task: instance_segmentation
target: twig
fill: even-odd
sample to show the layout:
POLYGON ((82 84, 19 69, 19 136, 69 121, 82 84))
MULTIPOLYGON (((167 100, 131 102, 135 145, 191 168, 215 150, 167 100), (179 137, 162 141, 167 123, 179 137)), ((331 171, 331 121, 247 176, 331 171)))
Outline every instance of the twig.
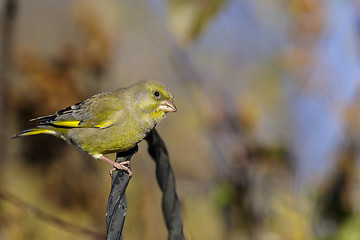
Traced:
POLYGON ((0 199, 2 199, 14 205, 19 208, 25 209, 33 214, 40 219, 46 222, 54 225, 66 231, 75 233, 83 235, 85 235, 94 239, 104 239, 104 235, 100 233, 93 231, 83 227, 81 227, 65 221, 57 217, 45 212, 38 208, 24 201, 12 194, 11 193, 0 190, 0 199))
MULTIPOLYGON (((12 58, 14 30, 15 30, 15 23, 18 6, 17 0, 6 0, 4 3, 4 12, 3 16, 0 20, 1 25, 0 26, 0 126, 6 126, 7 117, 7 112, 8 92, 8 87, 10 80, 10 72, 12 68, 13 59, 12 58)), ((0 128, 0 161, 3 161, 7 158, 5 158, 7 150, 5 135, 6 128, 0 128)))

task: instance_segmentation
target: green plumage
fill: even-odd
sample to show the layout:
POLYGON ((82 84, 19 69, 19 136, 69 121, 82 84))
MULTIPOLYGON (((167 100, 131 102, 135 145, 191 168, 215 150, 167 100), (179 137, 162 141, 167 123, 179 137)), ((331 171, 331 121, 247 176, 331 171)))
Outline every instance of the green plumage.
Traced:
POLYGON ((37 127, 25 130, 13 137, 18 137, 39 134, 49 134, 54 135, 74 145, 87 152, 95 158, 99 158, 104 154, 109 153, 126 151, 132 148, 146 136, 165 116, 167 112, 173 112, 177 110, 173 102, 173 94, 163 85, 154 81, 141 81, 127 88, 123 88, 115 90, 106 91, 93 96, 84 101, 63 109, 52 115, 47 116, 34 119, 40 121, 37 127))

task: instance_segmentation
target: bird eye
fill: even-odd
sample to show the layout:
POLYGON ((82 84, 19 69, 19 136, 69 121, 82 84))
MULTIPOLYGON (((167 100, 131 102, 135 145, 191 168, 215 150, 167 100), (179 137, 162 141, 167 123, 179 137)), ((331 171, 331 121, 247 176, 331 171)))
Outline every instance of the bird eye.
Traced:
POLYGON ((160 93, 157 91, 155 91, 154 94, 155 97, 158 98, 160 97, 160 93))

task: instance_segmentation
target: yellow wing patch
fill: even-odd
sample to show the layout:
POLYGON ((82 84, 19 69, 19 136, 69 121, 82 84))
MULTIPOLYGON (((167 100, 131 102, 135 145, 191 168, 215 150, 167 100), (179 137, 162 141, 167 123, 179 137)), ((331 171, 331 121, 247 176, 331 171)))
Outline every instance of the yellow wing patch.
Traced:
POLYGON ((78 120, 67 120, 65 121, 54 121, 50 122, 52 125, 60 127, 78 128, 89 127, 101 128, 105 128, 109 127, 115 123, 115 122, 110 120, 106 121, 103 121, 98 124, 93 124, 90 122, 84 121, 82 122, 78 120))
POLYGON ((106 128, 112 126, 115 122, 116 121, 107 120, 109 121, 104 121, 94 126, 94 127, 99 128, 106 128))
POLYGON ((71 128, 79 127, 79 125, 80 121, 76 120, 71 120, 67 121, 55 121, 51 122, 51 124, 56 126, 63 127, 73 127, 71 128))

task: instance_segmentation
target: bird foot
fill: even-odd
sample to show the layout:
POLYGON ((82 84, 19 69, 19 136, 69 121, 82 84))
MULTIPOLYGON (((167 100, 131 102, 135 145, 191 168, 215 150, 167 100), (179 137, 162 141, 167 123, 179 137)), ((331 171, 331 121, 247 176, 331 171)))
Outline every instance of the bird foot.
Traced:
POLYGON ((124 166, 126 165, 130 165, 130 161, 116 162, 113 161, 103 156, 100 156, 100 159, 107 162, 113 166, 113 167, 109 172, 111 176, 114 171, 120 169, 118 170, 123 170, 127 172, 128 172, 130 178, 132 175, 132 173, 128 166, 124 166))
POLYGON ((114 166, 109 172, 111 176, 112 176, 112 175, 114 171, 120 169, 118 170, 123 170, 127 172, 128 172, 130 178, 132 175, 132 173, 130 169, 126 166, 124 166, 130 164, 130 161, 125 161, 123 162, 114 162, 113 166, 114 166))

